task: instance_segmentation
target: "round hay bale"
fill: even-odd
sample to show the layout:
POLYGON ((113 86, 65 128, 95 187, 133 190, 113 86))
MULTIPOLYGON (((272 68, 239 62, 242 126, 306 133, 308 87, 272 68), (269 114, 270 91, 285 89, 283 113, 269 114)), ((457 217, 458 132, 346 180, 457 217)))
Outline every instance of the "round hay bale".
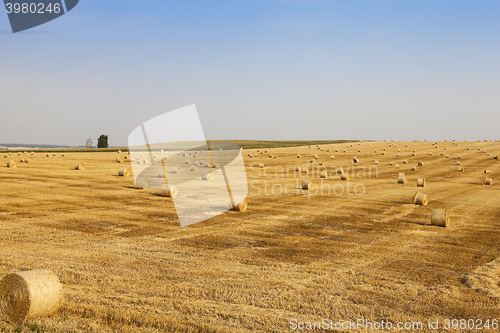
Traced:
POLYGON ((416 192, 413 198, 412 203, 418 205, 426 206, 428 204, 429 198, 428 200, 428 195, 417 192, 416 192))
POLYGON ((416 166, 412 166, 411 169, 411 171, 416 171, 417 169, 417 167, 416 166))
POLYGON ((446 158, 449 158, 449 155, 447 153, 446 158))
POLYGON ((136 189, 147 189, 149 186, 149 182, 147 177, 138 177, 135 182, 134 187, 136 189))
POLYGON ((401 155, 398 153, 396 153, 396 156, 399 157, 401 155))
POLYGON ((398 182, 398 184, 402 184, 406 185, 407 184, 407 180, 405 176, 403 174, 401 177, 401 174, 398 178, 397 184, 398 182))
POLYGON ((336 154, 338 151, 338 149, 335 149, 336 154))
POLYGON ((56 153, 53 153, 54 158, 56 155, 56 153))
POLYGON ((329 147, 326 151, 326 152, 330 152, 330 151, 329 147))
POLYGON ((391 161, 390 160, 389 165, 393 166, 391 165, 394 165, 394 163, 395 162, 391 161))
POLYGON ((416 153, 412 153, 412 156, 416 156, 416 153))
POLYGON ((333 154, 330 158, 333 159, 334 159, 334 158, 333 154))
POLYGON ((398 152, 402 151, 400 150, 402 149, 397 149, 398 152))
POLYGON ((432 155, 432 152, 429 152, 429 155, 432 155))
POLYGON ((400 168, 399 164, 395 164, 395 169, 399 169, 400 168))
POLYGON ((120 158, 116 158, 116 162, 119 163, 123 163, 122 159, 120 158))
POLYGON ((384 153, 383 151, 381 155, 385 155, 385 151, 384 153))
POLYGON ((167 171, 159 170, 158 173, 158 178, 167 178, 167 171))
POLYGON ((377 150, 374 150, 374 153, 377 153, 377 150))
POLYGON ((405 160, 407 159, 403 160, 403 164, 407 164, 407 160, 405 160))
POLYGON ((450 225, 449 218, 449 211, 447 210, 437 209, 433 209, 431 215, 431 225, 433 225, 443 227, 447 227, 450 225))
POLYGON ((374 163, 376 165, 380 164, 379 163, 379 161, 375 160, 374 163))
POLYGON ((239 204, 233 205, 232 210, 240 211, 241 212, 245 212, 247 210, 248 204, 248 200, 245 196, 245 198, 238 203, 239 204))
POLYGON ((276 155, 274 155, 273 158, 278 158, 278 156, 276 155))
POLYGON ((417 187, 425 187, 425 180, 424 178, 421 178, 417 179, 417 187))
POLYGON ((178 167, 173 167, 171 171, 169 172, 172 174, 180 174, 180 168, 178 167))
POLYGON ((342 173, 341 176, 341 180, 349 180, 349 174, 345 173, 342 173))
POLYGON ((344 148, 343 153, 346 153, 346 150, 344 148))
POLYGON ((24 158, 22 158, 18 161, 21 163, 24 163, 24 158))
POLYGON ((273 158, 273 155, 271 154, 270 153, 269 158, 273 158))
POLYGON ((17 168, 17 166, 15 162, 11 160, 12 161, 8 161, 7 163, 7 167, 10 168, 17 168))
POLYGON ((488 156, 490 156, 490 153, 485 154, 488 156))
POLYGON ((303 173, 307 175, 309 172, 307 167, 303 167, 300 169, 300 173, 303 174, 303 173))
POLYGON ((326 178, 328 177, 327 172, 326 170, 322 170, 320 173, 320 178, 326 178))
POLYGON ((118 154, 121 154, 123 152, 120 150, 118 150, 118 154))
POLYGON ((168 186, 167 184, 167 188, 161 191, 162 196, 167 197, 175 198, 178 194, 178 189, 176 185, 168 186))
POLYGON ((130 173, 129 169, 125 168, 121 168, 120 170, 119 168, 118 174, 119 176, 123 177, 127 177, 131 174, 130 173))
POLYGON ((354 164, 359 163, 359 159, 355 157, 353 159, 353 163, 356 163, 354 164))
POLYGON ((27 319, 52 315, 60 308, 62 300, 62 286, 58 278, 52 271, 46 270, 33 270, 6 275, 0 282, 0 312, 1 316, 5 321, 13 323, 19 323, 27 319))
POLYGON ((302 184, 302 189, 305 190, 311 190, 315 185, 313 181, 303 181, 302 184))
POLYGON ((314 155, 314 159, 318 159, 320 157, 318 155, 314 155))
POLYGON ((457 159, 461 160, 462 158, 462 156, 458 156, 457 159))
POLYGON ((466 150, 470 150, 470 147, 467 147, 466 150))
POLYGON ((493 183, 492 178, 485 178, 484 185, 489 185, 487 186, 492 185, 493 185, 493 183))
POLYGON ((360 152, 362 151, 358 149, 358 152, 360 152))
POLYGON ((312 159, 310 161, 311 164, 314 164, 314 161, 316 160, 312 159))
POLYGON ((191 171, 196 171, 197 167, 196 165, 191 165, 190 170, 191 171))
POLYGON ((212 181, 213 179, 213 174, 209 173, 210 174, 204 174, 202 177, 202 179, 208 181, 212 181))
POLYGON ((83 170, 84 168, 84 164, 82 163, 77 163, 74 168, 76 170, 83 170))
POLYGON ((423 167, 424 163, 420 161, 420 162, 417 163, 417 166, 422 167, 423 167))
POLYGON ((191 164, 190 160, 188 159, 186 160, 185 160, 184 164, 189 164, 187 165, 191 164))
POLYGON ((488 170, 484 170, 484 174, 487 174, 491 172, 488 170))
POLYGON ((24 161, 24 163, 30 163, 31 162, 30 158, 25 158, 24 161))
POLYGON ((127 155, 123 157, 123 160, 128 160, 129 158, 127 155))
POLYGON ((297 158, 301 158, 301 155, 297 155, 297 158))
POLYGON ((464 167, 459 167, 458 170, 460 172, 464 172, 464 167))
POLYGON ((48 153, 47 152, 46 157, 50 157, 50 154, 48 153))
POLYGON ((456 165, 461 165, 461 161, 456 161, 456 165))
POLYGON ((137 158, 136 160, 136 164, 142 164, 143 163, 141 158, 137 158))

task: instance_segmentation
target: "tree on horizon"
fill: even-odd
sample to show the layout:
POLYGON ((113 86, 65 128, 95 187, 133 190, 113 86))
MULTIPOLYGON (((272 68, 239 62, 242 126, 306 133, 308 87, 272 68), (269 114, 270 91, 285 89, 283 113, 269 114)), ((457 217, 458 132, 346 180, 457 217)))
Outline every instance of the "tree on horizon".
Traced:
POLYGON ((109 144, 108 139, 108 135, 106 135, 102 134, 98 139, 97 146, 99 148, 108 148, 109 144))

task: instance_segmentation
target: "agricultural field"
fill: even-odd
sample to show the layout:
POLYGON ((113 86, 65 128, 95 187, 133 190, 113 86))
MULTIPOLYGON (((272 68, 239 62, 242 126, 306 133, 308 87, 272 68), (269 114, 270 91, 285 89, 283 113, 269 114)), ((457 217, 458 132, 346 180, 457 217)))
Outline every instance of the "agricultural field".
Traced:
MULTIPOLYGON (((180 228, 172 199, 151 190, 134 188, 134 177, 118 177, 118 169, 130 166, 130 162, 117 163, 116 158, 126 156, 125 152, 73 152, 50 154, 38 151, 34 154, 6 156, 0 153, 0 219, 2 226, 0 254, 0 277, 14 272, 37 269, 50 269, 58 276, 63 286, 64 299, 61 309, 52 317, 31 319, 21 324, 0 322, 0 329, 7 332, 291 332, 298 322, 346 322, 360 319, 373 322, 422 323, 424 332, 429 321, 439 321, 439 329, 432 332, 448 331, 443 326, 446 320, 459 319, 489 321, 490 325, 480 331, 497 332, 490 323, 500 318, 500 217, 500 160, 493 158, 500 154, 500 142, 388 142, 309 143, 302 146, 247 143, 242 152, 245 161, 249 193, 247 212, 231 211, 199 223, 180 228), (436 209, 449 210, 450 220, 448 227, 431 226, 431 212, 436 209), (426 206, 412 204, 416 192, 427 194, 429 201, 426 206), (302 190, 302 181, 314 181, 316 187, 302 190), (397 184, 401 171, 405 174, 407 184, 397 184), (340 167, 349 175, 349 180, 341 180, 340 167), (425 187, 416 187, 419 178, 425 178, 425 187), (6 167, 9 160, 16 162, 17 168, 6 167), (85 164, 83 170, 74 170, 77 163, 85 164), (485 185, 485 178, 492 178, 492 185, 485 185), (319 175, 326 167, 326 179, 319 175), (28 157, 31 163, 19 162, 28 157), (293 171, 297 167, 308 172, 293 171)), ((349 327, 328 331, 349 332, 360 331, 349 327)), ((458 327, 459 331, 476 331, 471 328, 458 327)))

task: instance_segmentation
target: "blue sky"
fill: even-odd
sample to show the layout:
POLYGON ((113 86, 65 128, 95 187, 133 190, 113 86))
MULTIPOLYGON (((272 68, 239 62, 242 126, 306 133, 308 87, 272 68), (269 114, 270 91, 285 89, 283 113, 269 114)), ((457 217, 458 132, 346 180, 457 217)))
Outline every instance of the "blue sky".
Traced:
POLYGON ((82 0, 71 12, 53 21, 23 33, 11 34, 7 14, 0 14, 0 106, 1 110, 0 143, 26 143, 83 145, 88 137, 95 142, 100 134, 109 134, 111 145, 126 145, 128 135, 136 126, 162 113, 192 104, 197 105, 207 139, 255 139, 284 140, 323 139, 468 140, 500 138, 498 127, 500 120, 500 1, 422 1, 234 0, 230 1, 82 0))

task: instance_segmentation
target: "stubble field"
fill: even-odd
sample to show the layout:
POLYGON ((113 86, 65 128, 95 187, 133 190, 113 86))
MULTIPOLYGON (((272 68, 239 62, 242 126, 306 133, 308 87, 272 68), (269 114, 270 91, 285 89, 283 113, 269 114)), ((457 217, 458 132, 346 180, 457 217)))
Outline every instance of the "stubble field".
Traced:
POLYGON ((266 149, 244 149, 243 154, 247 168, 249 208, 246 212, 230 211, 206 221, 181 228, 177 219, 173 201, 148 190, 134 189, 133 177, 119 177, 116 172, 130 163, 117 164, 117 152, 77 153, 47 157, 41 151, 31 157, 31 163, 19 163, 20 156, 0 157, 0 223, 0 277, 18 271, 44 268, 56 272, 64 286, 64 305, 57 314, 49 318, 34 319, 20 325, 1 322, 4 331, 105 332, 290 332, 290 321, 304 322, 369 320, 373 322, 422 322, 425 328, 429 320, 440 322, 440 332, 446 319, 500 319, 500 265, 494 260, 500 256, 500 162, 492 158, 500 152, 500 142, 438 142, 437 147, 431 142, 393 142, 361 142, 310 146, 266 149), (286 170, 295 166, 305 167, 318 154, 310 172, 322 161, 327 168, 342 167, 350 172, 350 182, 340 180, 338 174, 322 180, 317 173, 306 176, 286 170), (429 225, 432 209, 449 209, 452 226, 444 228, 429 225), (430 201, 426 207, 411 204, 416 191, 428 194, 430 201), (314 180, 319 191, 305 191, 299 188, 303 180, 314 180), (398 172, 406 172, 407 185, 397 184, 398 172), (425 188, 416 188, 416 178, 426 178, 425 188), (8 160, 19 162, 15 169, 5 167, 8 160), (84 170, 72 170, 77 161, 86 165, 84 170), (493 178, 493 186, 483 185, 485 177, 493 178), (421 161, 424 165, 415 171, 410 168, 421 161), (264 164, 264 169, 250 166, 255 162, 264 164), (359 157, 359 163, 353 165, 352 156, 359 157), (466 172, 458 172, 457 160, 466 172), (249 152, 258 156, 248 159, 249 152))

